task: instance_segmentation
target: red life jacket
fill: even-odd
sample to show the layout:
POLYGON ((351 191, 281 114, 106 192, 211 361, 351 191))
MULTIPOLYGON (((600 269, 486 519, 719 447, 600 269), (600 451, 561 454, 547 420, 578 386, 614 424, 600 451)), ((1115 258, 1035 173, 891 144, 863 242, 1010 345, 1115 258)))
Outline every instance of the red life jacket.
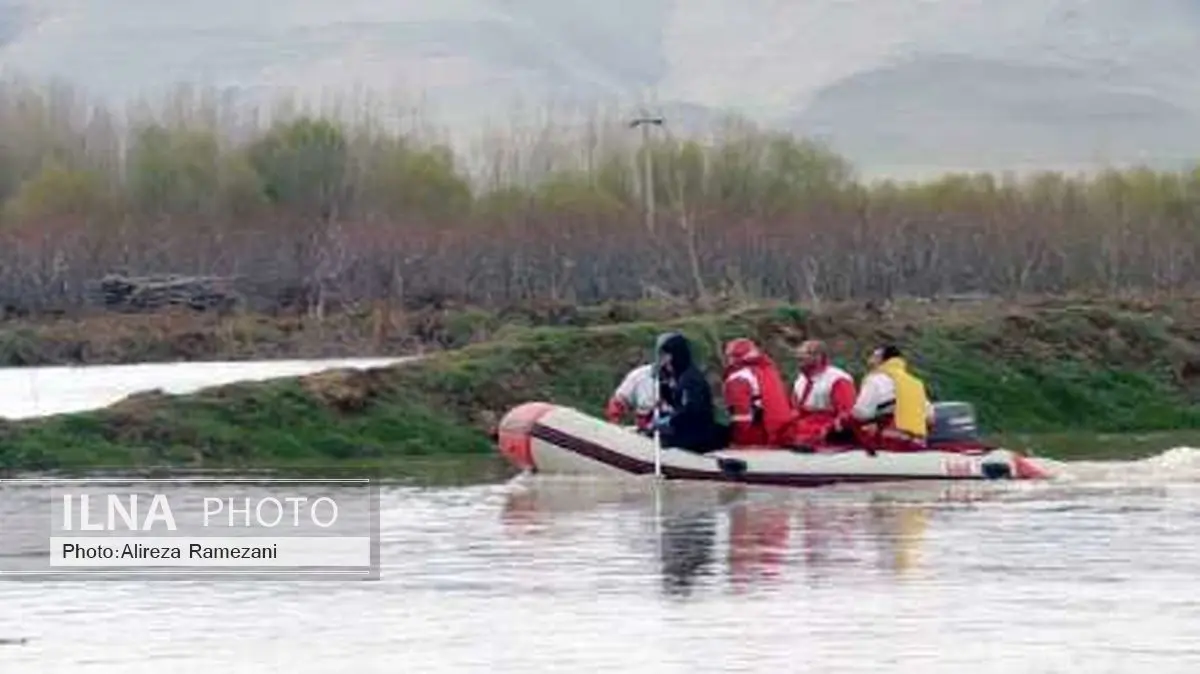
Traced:
POLYGON ((826 417, 830 419, 848 416, 855 402, 856 390, 852 377, 846 372, 835 366, 826 364, 810 375, 802 372, 798 377, 793 390, 797 410, 801 417, 826 417))
POLYGON ((826 364, 810 374, 800 373, 793 388, 793 401, 796 407, 797 420, 794 429, 793 441, 797 444, 808 445, 821 445, 838 421, 849 421, 856 396, 856 391, 852 377, 836 366, 826 364))
POLYGON ((723 395, 730 414, 730 446, 783 446, 789 439, 789 427, 794 419, 787 391, 777 366, 769 356, 749 339, 734 339, 725 346, 726 365, 723 395))

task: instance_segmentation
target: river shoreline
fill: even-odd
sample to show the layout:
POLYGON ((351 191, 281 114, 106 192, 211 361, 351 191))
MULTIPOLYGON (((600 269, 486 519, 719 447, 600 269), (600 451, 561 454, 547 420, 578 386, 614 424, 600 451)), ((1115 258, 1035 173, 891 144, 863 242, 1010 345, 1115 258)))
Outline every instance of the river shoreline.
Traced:
POLYGON ((787 305, 754 306, 688 317, 594 323, 580 327, 501 325, 475 344, 429 354, 418 362, 365 370, 335 370, 298 377, 232 384, 176 396, 152 392, 136 395, 103 409, 0 424, 0 469, 11 471, 166 467, 203 469, 342 467, 388 473, 415 457, 486 455, 494 451, 488 434, 505 410, 531 399, 551 400, 598 415, 611 389, 629 368, 646 360, 656 335, 666 329, 680 330, 691 337, 711 376, 716 374, 719 343, 736 336, 751 336, 774 352, 790 378, 793 369, 785 342, 805 335, 825 338, 843 365, 860 376, 864 353, 883 338, 901 343, 938 398, 972 401, 989 435, 1055 458, 1136 458, 1185 443, 1200 426, 1200 343, 1200 302, 1190 299, 1161 302, 1042 298, 1023 302, 916 302, 880 308, 852 304, 814 309, 787 305))
POLYGON ((592 306, 578 306, 571 303, 542 301, 516 306, 483 308, 451 303, 438 303, 414 308, 376 302, 319 316, 303 313, 271 313, 199 311, 176 307, 146 313, 128 313, 95 309, 17 315, 0 313, 0 368, 66 365, 105 365, 183 362, 397 357, 457 348, 493 338, 515 328, 546 327, 584 327, 640 320, 671 320, 696 312, 695 305, 684 301, 610 302, 592 306))

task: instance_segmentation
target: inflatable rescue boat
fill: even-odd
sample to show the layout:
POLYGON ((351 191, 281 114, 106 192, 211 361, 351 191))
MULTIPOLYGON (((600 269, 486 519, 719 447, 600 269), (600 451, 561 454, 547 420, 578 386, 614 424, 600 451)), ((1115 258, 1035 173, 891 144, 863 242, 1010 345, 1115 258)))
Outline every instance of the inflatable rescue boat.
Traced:
MULTIPOLYGON (((661 476, 667 479, 717 481, 767 485, 816 486, 847 482, 881 482, 925 480, 1037 480, 1053 478, 1051 463, 1015 451, 987 445, 979 441, 973 405, 959 402, 937 402, 927 450, 916 452, 867 451, 860 447, 835 445, 798 449, 768 447, 727 449, 702 454, 680 449, 662 449, 658 455, 661 476)), ((540 474, 605 475, 651 475, 655 473, 656 441, 627 427, 615 425, 571 408, 544 402, 529 402, 513 408, 500 421, 497 436, 498 449, 507 460, 519 469, 540 474)))

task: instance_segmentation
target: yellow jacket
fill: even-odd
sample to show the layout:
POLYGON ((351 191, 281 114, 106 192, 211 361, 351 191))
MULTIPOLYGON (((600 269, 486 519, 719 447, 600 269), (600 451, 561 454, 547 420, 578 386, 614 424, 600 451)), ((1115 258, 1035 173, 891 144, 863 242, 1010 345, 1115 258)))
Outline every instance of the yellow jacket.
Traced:
POLYGON ((906 361, 902 358, 891 358, 879 365, 875 370, 886 375, 893 381, 895 388, 894 424, 897 429, 916 437, 923 438, 927 437, 927 408, 928 400, 925 387, 922 381, 908 372, 906 361))

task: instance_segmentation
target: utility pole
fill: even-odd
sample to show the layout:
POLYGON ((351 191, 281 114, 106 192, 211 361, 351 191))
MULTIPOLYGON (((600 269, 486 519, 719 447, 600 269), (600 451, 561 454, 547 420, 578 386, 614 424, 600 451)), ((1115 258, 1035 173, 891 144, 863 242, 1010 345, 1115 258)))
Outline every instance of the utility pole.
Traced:
POLYGON ((665 123, 665 119, 661 117, 648 117, 643 112, 643 116, 630 120, 629 127, 632 129, 641 127, 642 136, 644 195, 646 224, 649 234, 655 234, 655 213, 656 207, 655 200, 652 151, 649 145, 651 126, 663 127, 665 123))

